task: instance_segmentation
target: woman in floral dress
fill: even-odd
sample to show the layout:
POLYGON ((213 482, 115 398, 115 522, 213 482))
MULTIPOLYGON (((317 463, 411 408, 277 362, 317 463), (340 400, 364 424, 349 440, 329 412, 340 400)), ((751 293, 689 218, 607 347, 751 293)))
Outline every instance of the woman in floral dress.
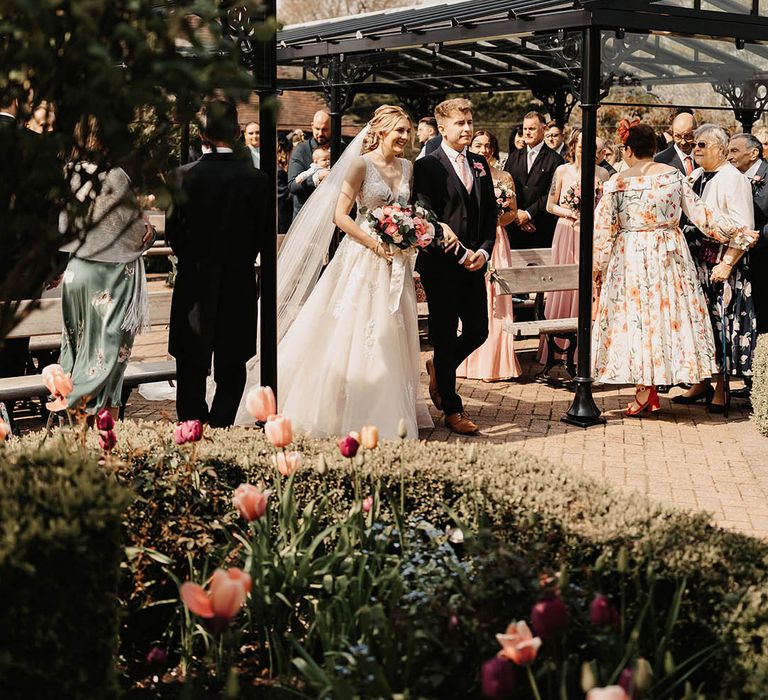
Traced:
POLYGON ((608 384, 633 384, 637 385, 635 401, 628 405, 627 415, 660 409, 655 385, 699 382, 717 371, 713 333, 707 306, 687 244, 679 226, 681 211, 705 235, 727 245, 736 252, 746 249, 757 240, 756 232, 735 227, 706 208, 679 171, 652 161, 657 139, 648 125, 621 123, 619 133, 625 146, 624 158, 630 168, 608 181, 595 214, 594 279, 599 298, 592 341, 593 370, 596 380, 608 384))

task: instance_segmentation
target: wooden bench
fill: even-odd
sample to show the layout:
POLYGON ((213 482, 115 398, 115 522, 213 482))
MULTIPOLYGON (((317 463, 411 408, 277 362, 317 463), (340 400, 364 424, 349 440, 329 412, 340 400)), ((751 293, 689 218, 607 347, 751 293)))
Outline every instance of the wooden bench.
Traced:
MULTIPOLYGON (((32 310, 6 335, 8 339, 30 337, 30 350, 36 338, 56 336, 60 341, 62 321, 61 298, 47 298, 34 301, 23 301, 20 312, 32 305, 32 310)), ((131 390, 140 384, 149 382, 176 379, 176 365, 174 360, 154 362, 129 362, 125 375, 123 387, 123 404, 120 410, 120 418, 124 415, 126 401, 131 390)), ((32 374, 20 377, 0 378, 0 402, 39 397, 43 403, 48 393, 39 374, 32 374)), ((152 327, 167 326, 170 320, 171 290, 149 292, 150 323, 152 327)))
MULTIPOLYGON (((536 379, 549 377, 549 373, 555 366, 563 365, 571 378, 576 376, 574 357, 577 341, 578 317, 560 319, 505 322, 504 330, 518 337, 527 336, 545 336, 548 349, 547 365, 535 375, 536 379), (568 340, 568 347, 564 350, 557 345, 556 339, 568 340), (556 358, 565 352, 563 361, 556 358)), ((543 293, 578 289, 578 264, 564 265, 552 265, 550 256, 550 264, 497 269, 496 273, 501 281, 496 283, 495 290, 497 294, 523 294, 529 292, 543 293)), ((523 253, 527 251, 513 251, 523 253)))

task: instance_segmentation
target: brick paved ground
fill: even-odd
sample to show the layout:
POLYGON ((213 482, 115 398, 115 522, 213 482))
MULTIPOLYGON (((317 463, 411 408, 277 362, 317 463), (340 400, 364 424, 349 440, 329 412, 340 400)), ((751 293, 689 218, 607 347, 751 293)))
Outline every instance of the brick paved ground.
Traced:
MULTIPOLYGON (((672 405, 667 397, 662 397, 662 411, 650 417, 627 418, 623 411, 632 397, 632 388, 612 389, 597 387, 594 398, 607 419, 605 424, 585 430, 563 424, 560 419, 570 404, 572 395, 567 390, 532 381, 537 366, 534 355, 535 342, 527 341, 519 345, 524 377, 510 382, 488 384, 477 381, 460 380, 459 389, 470 415, 480 424, 481 436, 460 439, 502 443, 561 463, 599 479, 605 479, 630 492, 636 491, 677 507, 710 511, 719 525, 768 538, 768 440, 757 433, 743 404, 736 402, 728 419, 708 415, 703 406, 688 407, 672 405)), ((146 402, 134 390, 126 413, 130 419, 175 420, 173 402, 146 402)), ((166 333, 155 332, 139 337, 133 359, 165 359, 166 333)), ((434 408, 435 429, 421 431, 421 438, 429 440, 458 439, 443 427, 434 408)), ((423 390, 426 397, 426 375, 422 375, 423 390)), ((31 421, 28 428, 39 427, 39 422, 31 421)), ((424 351, 422 361, 429 355, 424 351)))

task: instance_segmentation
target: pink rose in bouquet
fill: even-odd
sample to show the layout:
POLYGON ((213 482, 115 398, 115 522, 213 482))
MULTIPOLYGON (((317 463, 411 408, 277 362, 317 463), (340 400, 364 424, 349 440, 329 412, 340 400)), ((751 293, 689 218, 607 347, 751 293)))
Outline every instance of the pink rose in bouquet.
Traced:
POLYGON ((504 183, 500 182, 494 188, 494 193, 496 200, 498 216, 502 216, 512 210, 512 201, 516 198, 516 194, 513 189, 504 183))
POLYGON ((383 243, 405 250, 413 248, 424 249, 432 246, 441 247, 443 238, 442 233, 435 228, 436 219, 433 213, 417 202, 414 206, 396 203, 371 210, 364 209, 360 210, 365 216, 371 231, 375 233, 383 243))
POLYGON ((571 209, 576 213, 580 211, 581 201, 581 188, 579 184, 574 184, 568 188, 568 189, 563 200, 565 206, 571 209))

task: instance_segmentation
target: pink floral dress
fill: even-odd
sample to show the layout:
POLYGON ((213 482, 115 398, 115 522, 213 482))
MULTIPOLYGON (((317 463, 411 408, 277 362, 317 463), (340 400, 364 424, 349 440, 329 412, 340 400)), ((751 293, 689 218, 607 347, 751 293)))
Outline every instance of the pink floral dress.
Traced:
POLYGON ((601 273, 602 285, 592 338, 593 375, 597 381, 614 384, 658 384, 695 383, 717 372, 713 332, 706 303, 688 247, 679 225, 682 211, 705 236, 746 249, 749 243, 742 228, 736 229, 705 206, 679 171, 653 175, 613 179, 605 185, 604 194, 595 212, 594 268, 601 273))

